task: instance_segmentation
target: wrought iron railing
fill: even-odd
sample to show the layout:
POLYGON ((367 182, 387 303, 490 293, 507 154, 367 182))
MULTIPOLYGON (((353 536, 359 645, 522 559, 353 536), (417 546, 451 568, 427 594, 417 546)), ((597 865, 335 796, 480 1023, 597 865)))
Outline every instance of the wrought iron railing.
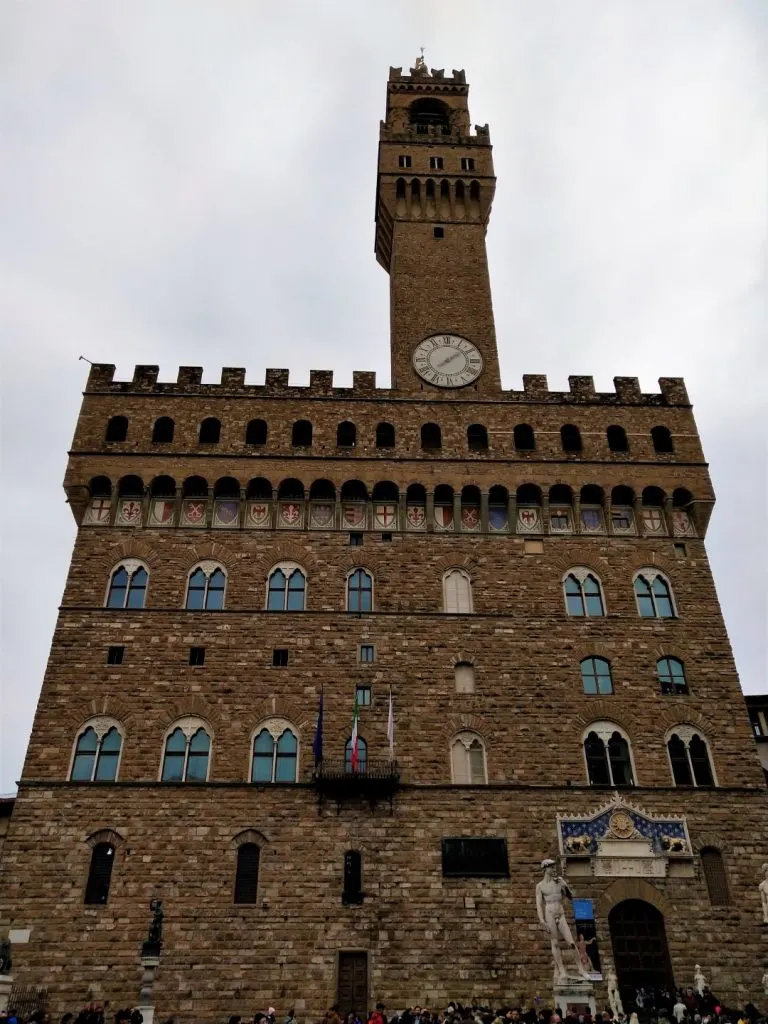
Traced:
POLYGON ((314 776, 316 782, 330 782, 361 787, 369 783, 384 783, 391 784, 399 782, 399 767, 397 761, 383 758, 374 758, 368 757, 359 764, 357 770, 353 771, 348 761, 344 758, 332 758, 322 760, 315 769, 314 776))

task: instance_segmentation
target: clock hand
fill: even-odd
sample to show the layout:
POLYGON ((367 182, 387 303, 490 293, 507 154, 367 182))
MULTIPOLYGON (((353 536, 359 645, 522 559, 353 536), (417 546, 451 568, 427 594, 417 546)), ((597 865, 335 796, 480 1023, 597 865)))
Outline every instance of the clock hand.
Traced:
POLYGON ((442 368, 452 361, 456 358, 457 353, 451 353, 446 359, 442 361, 438 364, 438 368, 442 368))

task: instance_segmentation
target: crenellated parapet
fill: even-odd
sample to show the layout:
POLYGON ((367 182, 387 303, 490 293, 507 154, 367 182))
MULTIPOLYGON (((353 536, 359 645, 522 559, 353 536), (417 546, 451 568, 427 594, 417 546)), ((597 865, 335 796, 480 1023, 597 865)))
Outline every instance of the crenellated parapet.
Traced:
MULTIPOLYGON (((202 383, 203 367, 179 366, 176 382, 158 381, 159 367, 154 365, 136 365, 132 380, 120 381, 114 379, 115 365, 95 363, 91 368, 86 386, 86 393, 135 394, 147 393, 172 395, 193 394, 211 398, 233 396, 254 397, 283 396, 309 398, 316 396, 350 399, 376 398, 387 399, 398 398, 396 390, 377 387, 375 371, 354 371, 352 388, 335 387, 333 370, 311 370, 309 386, 291 383, 289 369, 266 368, 264 384, 245 384, 245 368, 223 367, 219 383, 202 383)), ((636 377, 614 377, 614 392, 597 392, 592 376, 569 376, 569 391, 554 391, 549 389, 546 375, 526 374, 523 378, 523 390, 502 390, 497 398, 500 402, 574 405, 580 404, 690 407, 690 402, 683 378, 659 377, 659 393, 643 393, 636 377)), ((472 389, 448 395, 451 400, 477 401, 477 396, 472 389)))

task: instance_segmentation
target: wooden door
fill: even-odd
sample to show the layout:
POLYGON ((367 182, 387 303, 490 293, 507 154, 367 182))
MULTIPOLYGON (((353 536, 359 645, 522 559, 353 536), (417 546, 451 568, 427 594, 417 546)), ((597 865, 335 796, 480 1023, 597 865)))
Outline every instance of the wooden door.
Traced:
POLYGON ((351 1012, 358 1014, 365 1021, 368 1010, 368 954, 364 952, 347 952, 341 951, 339 955, 338 980, 338 994, 337 999, 342 1017, 351 1012))

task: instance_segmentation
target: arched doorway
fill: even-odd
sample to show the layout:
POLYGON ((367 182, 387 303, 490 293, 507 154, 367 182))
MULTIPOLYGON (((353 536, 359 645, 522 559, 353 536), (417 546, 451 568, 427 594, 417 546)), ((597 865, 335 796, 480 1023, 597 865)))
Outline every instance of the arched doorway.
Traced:
POLYGON ((638 899, 627 899, 615 905, 609 913, 609 924, 614 960, 620 991, 625 1007, 634 1005, 636 990, 642 987, 648 991, 663 988, 673 989, 673 981, 663 915, 658 909, 646 901, 638 899))

